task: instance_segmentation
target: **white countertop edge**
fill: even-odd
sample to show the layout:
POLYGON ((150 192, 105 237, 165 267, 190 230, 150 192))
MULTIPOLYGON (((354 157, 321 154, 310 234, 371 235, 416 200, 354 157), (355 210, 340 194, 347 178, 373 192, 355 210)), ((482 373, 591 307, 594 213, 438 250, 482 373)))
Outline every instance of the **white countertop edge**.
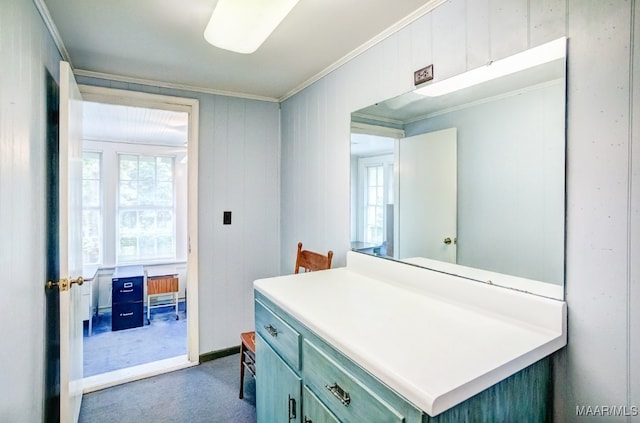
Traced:
MULTIPOLYGON (((423 410, 433 417, 457 405, 489 388, 513 375, 566 346, 566 336, 561 335, 545 344, 485 374, 480 377, 465 384, 445 394, 441 395, 432 402, 430 410, 423 410)), ((410 395, 407 399, 413 401, 417 400, 410 395)))

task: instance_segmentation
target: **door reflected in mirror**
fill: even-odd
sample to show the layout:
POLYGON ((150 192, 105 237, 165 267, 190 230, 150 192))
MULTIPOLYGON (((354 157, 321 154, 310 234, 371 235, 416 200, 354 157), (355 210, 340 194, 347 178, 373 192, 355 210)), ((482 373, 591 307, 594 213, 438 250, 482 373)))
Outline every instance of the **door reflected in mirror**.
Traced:
POLYGON ((431 98, 412 92, 375 104, 352 113, 351 160, 351 229, 352 249, 471 278, 562 299, 564 275, 565 171, 565 61, 566 39, 554 41, 563 48, 559 58, 431 98))

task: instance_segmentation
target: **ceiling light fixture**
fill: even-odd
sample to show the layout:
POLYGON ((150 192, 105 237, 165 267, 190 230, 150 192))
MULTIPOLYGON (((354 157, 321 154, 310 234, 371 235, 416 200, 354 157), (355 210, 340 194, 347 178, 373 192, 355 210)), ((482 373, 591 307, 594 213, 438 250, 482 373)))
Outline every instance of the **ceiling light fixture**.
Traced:
POLYGON ((218 0, 204 34, 205 40, 216 47, 240 53, 247 54, 255 52, 283 20, 298 2, 298 0, 218 0))
POLYGON ((440 96, 446 94, 510 74, 565 57, 566 51, 566 38, 563 37, 539 46, 488 64, 479 68, 455 76, 417 89, 414 92, 421 95, 432 97, 440 96))

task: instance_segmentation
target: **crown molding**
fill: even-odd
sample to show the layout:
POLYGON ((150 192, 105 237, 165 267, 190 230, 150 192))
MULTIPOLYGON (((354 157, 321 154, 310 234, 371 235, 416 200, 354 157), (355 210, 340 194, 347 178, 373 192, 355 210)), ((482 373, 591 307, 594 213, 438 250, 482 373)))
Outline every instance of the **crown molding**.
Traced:
POLYGON ((405 137, 405 131, 402 129, 388 127, 372 124, 368 124, 357 122, 351 122, 351 132, 356 133, 372 135, 384 137, 397 138, 397 139, 405 137))
POLYGON ((77 69, 73 71, 76 76, 82 76, 120 82, 144 85, 156 87, 165 88, 217 95, 270 102, 280 102, 277 98, 240 93, 182 84, 152 80, 141 78, 137 78, 105 73, 77 69))
POLYGON ((69 63, 71 68, 73 69, 70 58, 69 54, 64 44, 56 26, 44 1, 45 0, 32 0, 41 17, 55 44, 57 49, 63 60, 69 63))
POLYGON ((363 119, 370 120, 378 122, 386 123, 403 126, 406 122, 402 120, 386 117, 377 116, 359 112, 355 111, 357 112, 352 112, 352 116, 363 119))

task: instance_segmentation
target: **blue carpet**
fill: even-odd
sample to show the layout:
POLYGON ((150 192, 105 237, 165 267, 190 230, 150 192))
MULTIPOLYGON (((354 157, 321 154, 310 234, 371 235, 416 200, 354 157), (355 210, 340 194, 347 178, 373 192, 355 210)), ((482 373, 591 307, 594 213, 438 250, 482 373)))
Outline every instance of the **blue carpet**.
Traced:
POLYGON ((197 366, 117 386, 100 391, 84 395, 78 423, 139 423, 154 422, 171 423, 175 422, 204 423, 256 423, 255 396, 255 380, 249 375, 245 380, 244 400, 238 399, 240 354, 234 355, 207 362, 197 366))
POLYGON ((111 331, 111 313, 103 313, 93 317, 93 323, 92 336, 87 336, 89 327, 85 326, 84 346, 84 376, 86 377, 187 354, 187 320, 183 301, 179 305, 179 321, 175 317, 175 310, 171 307, 166 307, 151 309, 151 324, 146 325, 146 308, 145 313, 144 326, 117 331, 111 331))

